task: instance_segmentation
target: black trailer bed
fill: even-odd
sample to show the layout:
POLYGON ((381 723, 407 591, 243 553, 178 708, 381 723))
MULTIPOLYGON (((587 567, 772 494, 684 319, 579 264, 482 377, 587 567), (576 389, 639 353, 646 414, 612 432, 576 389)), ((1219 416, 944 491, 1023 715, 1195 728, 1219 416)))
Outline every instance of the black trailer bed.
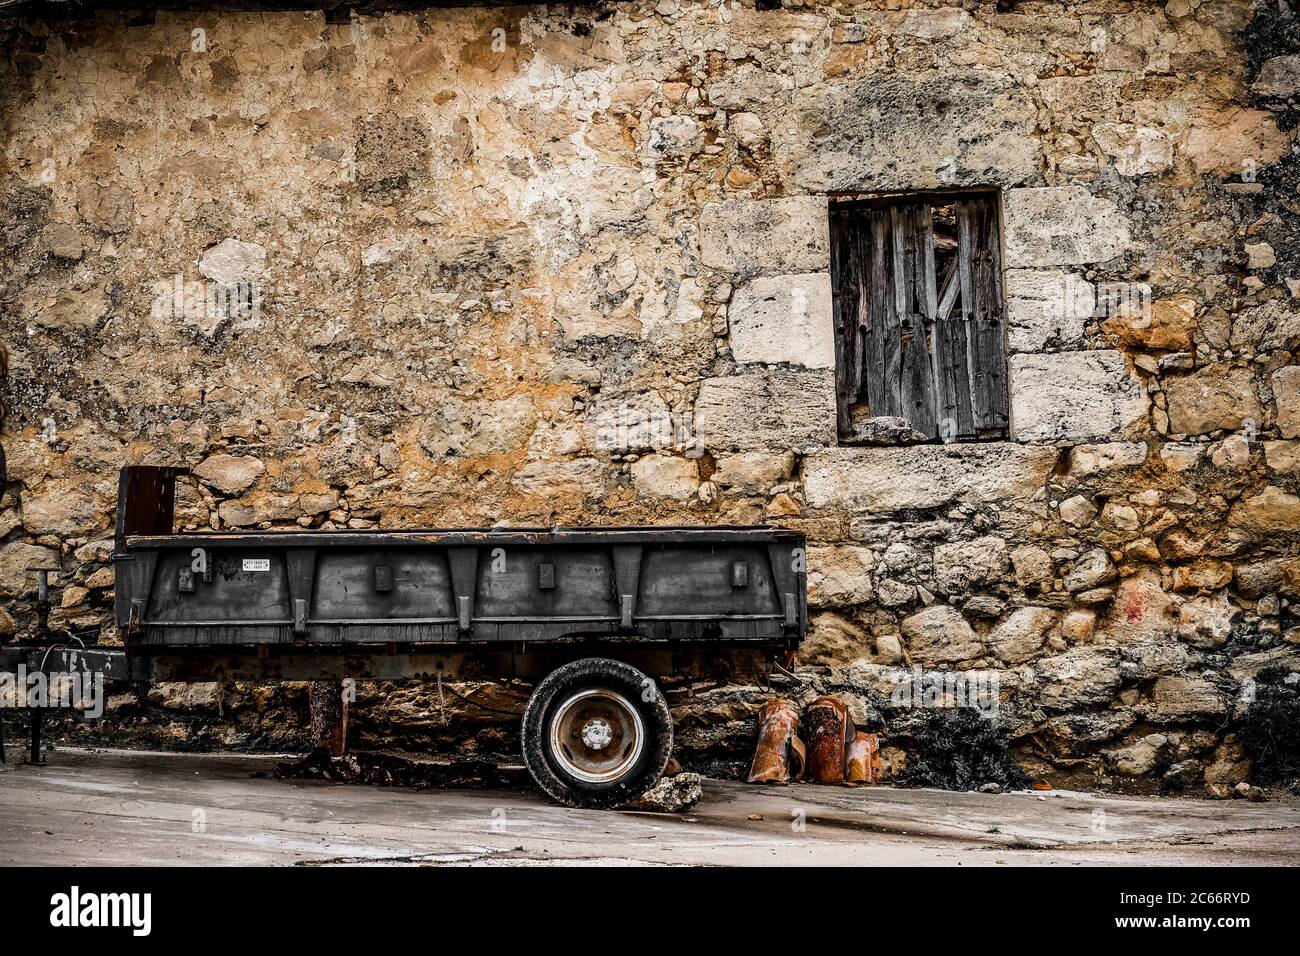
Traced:
MULTIPOLYGON (((314 740, 336 758, 347 748, 347 706, 358 680, 449 679, 520 679, 535 683, 520 724, 522 757, 542 791, 565 805, 602 808, 625 804, 650 788, 668 764, 673 744, 672 716, 657 681, 758 681, 790 659, 807 628, 806 557, 802 533, 771 527, 595 527, 174 533, 175 468, 128 466, 121 471, 114 555, 115 616, 123 646, 85 646, 77 637, 50 634, 44 622, 49 603, 44 582, 40 590, 41 632, 35 644, 0 647, 0 671, 95 674, 102 681, 309 681, 314 740)), ((40 761, 41 706, 33 704, 32 755, 40 761)))
POLYGON ((779 528, 696 526, 238 532, 171 533, 172 483, 178 469, 124 468, 114 563, 116 614, 129 646, 148 648, 382 644, 404 646, 548 641, 572 638, 615 637, 674 642, 756 643, 788 648, 805 632, 807 616, 803 534, 779 528))

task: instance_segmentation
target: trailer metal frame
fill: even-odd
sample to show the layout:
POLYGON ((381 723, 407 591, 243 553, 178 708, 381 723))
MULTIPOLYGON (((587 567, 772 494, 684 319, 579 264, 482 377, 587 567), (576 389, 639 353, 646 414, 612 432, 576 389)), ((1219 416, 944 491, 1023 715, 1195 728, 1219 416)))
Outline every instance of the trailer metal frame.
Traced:
MULTIPOLYGON (((540 681, 571 672, 574 680, 628 682, 630 674, 650 675, 650 681, 735 680, 757 683, 792 656, 808 626, 804 534, 773 527, 700 526, 382 530, 175 532, 176 481, 189 473, 184 467, 126 466, 120 473, 114 554, 114 613, 121 646, 72 646, 44 630, 37 642, 0 648, 0 670, 92 670, 119 681, 215 681, 481 679, 540 681)), ((605 806, 653 783, 639 779, 599 790, 567 789, 535 753, 529 767, 548 794, 575 805, 605 806)), ((602 726, 589 738, 599 743, 621 733, 602 726)), ((646 750, 667 760, 662 739, 646 750)), ((39 722, 33 721, 34 751, 39 756, 39 722)), ((667 710, 643 715, 664 723, 667 710)))

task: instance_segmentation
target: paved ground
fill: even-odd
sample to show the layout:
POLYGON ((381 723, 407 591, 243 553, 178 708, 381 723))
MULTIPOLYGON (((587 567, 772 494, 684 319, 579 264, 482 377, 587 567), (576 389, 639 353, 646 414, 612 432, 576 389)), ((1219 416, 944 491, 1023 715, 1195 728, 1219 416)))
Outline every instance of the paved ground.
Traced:
POLYGON ((532 792, 485 790, 420 791, 273 779, 276 758, 59 749, 41 766, 0 767, 0 864, 316 864, 359 863, 449 865, 627 864, 802 864, 1089 865, 1126 864, 1247 865, 1300 863, 1300 803, 1111 798, 1067 792, 992 795, 888 788, 758 787, 708 780, 705 799, 687 815, 578 811, 553 806, 532 792))

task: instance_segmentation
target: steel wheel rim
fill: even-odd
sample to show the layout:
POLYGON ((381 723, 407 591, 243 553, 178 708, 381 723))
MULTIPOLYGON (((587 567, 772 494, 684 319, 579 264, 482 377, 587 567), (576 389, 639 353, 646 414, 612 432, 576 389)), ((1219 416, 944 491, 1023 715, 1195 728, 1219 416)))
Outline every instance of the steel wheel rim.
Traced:
POLYGON ((574 778, 589 783, 602 783, 614 781, 625 775, 636 765, 644 748, 646 733, 640 713, 624 696, 607 689, 589 689, 578 692, 564 701, 556 711, 550 727, 551 752, 563 771, 574 778))

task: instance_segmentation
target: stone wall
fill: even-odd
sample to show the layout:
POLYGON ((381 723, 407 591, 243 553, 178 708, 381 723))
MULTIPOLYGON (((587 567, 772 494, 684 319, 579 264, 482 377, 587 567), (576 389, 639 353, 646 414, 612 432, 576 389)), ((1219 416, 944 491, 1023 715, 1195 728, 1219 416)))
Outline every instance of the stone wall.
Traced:
MULTIPOLYGON (((1300 33, 1276 5, 1227 0, 962 3, 658 2, 421 10, 327 22, 322 13, 106 12, 78 20, 0 19, 4 250, 0 265, 0 333, 14 356, 5 436, 10 476, 0 512, 0 631, 32 626, 32 566, 58 568, 56 625, 93 629, 108 621, 116 468, 127 462, 191 464, 200 481, 181 496, 186 527, 307 528, 564 523, 778 523, 808 532, 814 624, 801 660, 882 711, 859 715, 888 729, 895 667, 996 671, 1009 730, 1027 764, 1049 778, 1172 780, 1217 792, 1251 772, 1232 734, 1254 673, 1268 662, 1299 669, 1300 266, 1293 131, 1300 80, 1300 33), (1005 443, 837 448, 829 277, 828 196, 969 186, 1002 190, 1012 424, 1005 443), (1095 308, 1116 287, 1130 296, 1115 309, 1095 308)), ((684 742, 747 733, 756 693, 692 701, 684 742)))

